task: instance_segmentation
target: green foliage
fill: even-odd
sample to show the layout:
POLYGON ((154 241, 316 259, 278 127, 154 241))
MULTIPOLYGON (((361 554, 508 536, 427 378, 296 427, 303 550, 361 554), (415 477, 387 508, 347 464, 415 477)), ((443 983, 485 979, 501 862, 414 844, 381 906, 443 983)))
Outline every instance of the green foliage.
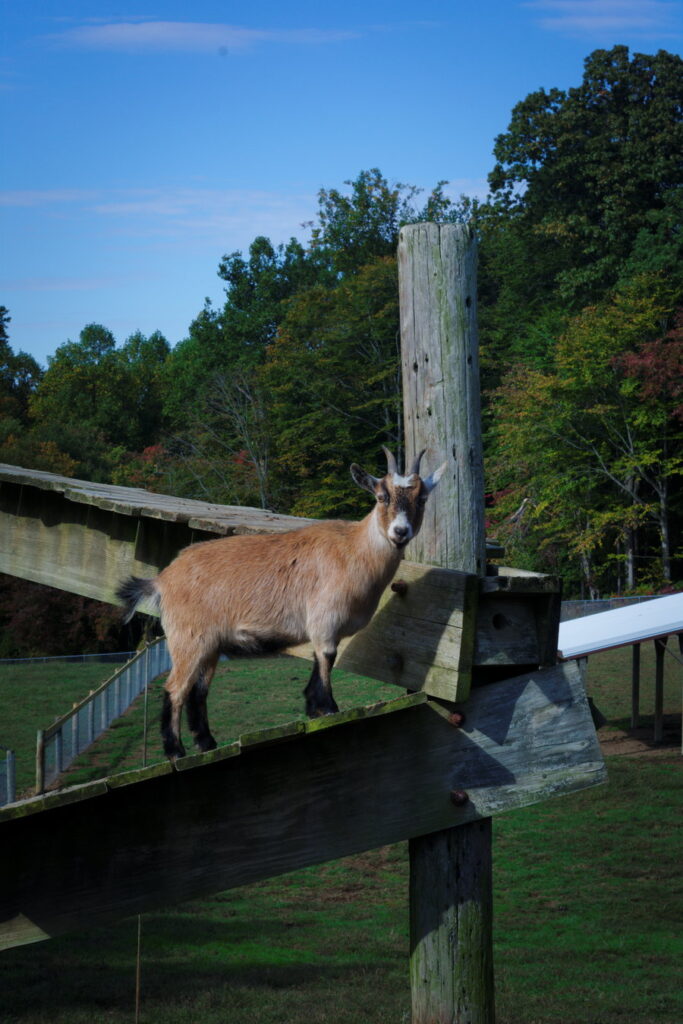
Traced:
POLYGON ((319 286, 303 292, 289 304, 276 341, 270 346, 260 377, 269 392, 271 429, 275 438, 274 459, 285 503, 294 513, 318 517, 346 515, 367 509, 367 503, 349 478, 348 467, 352 461, 366 461, 375 468, 382 442, 400 451, 400 354, 398 350, 398 294, 396 261, 393 257, 382 257, 371 262, 330 290, 319 286))
POLYGON ((13 425, 22 426, 26 424, 29 399, 42 377, 42 371, 35 360, 24 352, 14 353, 10 345, 8 328, 11 318, 6 307, 0 305, 0 430, 4 422, 11 421, 13 425))
MULTIPOLYGON (((625 46, 615 46, 611 51, 597 50, 586 59, 582 85, 565 91, 540 89, 515 106, 508 132, 498 137, 494 150, 497 162, 490 176, 491 189, 502 209, 515 220, 520 220, 530 246, 537 239, 550 256, 560 294, 577 306, 596 298, 619 280, 624 264, 632 258, 637 239, 643 248, 643 230, 648 231, 651 245, 674 224, 673 209, 680 210, 683 167, 680 157, 683 147, 683 59, 662 50, 654 56, 630 54, 625 46)), ((672 250, 673 237, 665 245, 677 264, 681 256, 679 231, 676 248, 672 250)))
POLYGON ((614 579, 614 552, 632 567, 625 585, 635 587, 635 545, 637 531, 656 530, 662 561, 661 579, 671 580, 670 543, 671 489, 683 472, 683 431, 678 413, 678 382, 674 377, 679 358, 677 335, 668 342, 677 352, 664 384, 652 380, 652 350, 661 348, 663 341, 655 339, 659 326, 671 310, 666 307, 666 288, 658 287, 658 280, 640 278, 602 304, 587 308, 571 319, 556 343, 552 368, 538 370, 524 364, 510 370, 492 398, 494 456, 490 468, 494 489, 506 492, 495 513, 501 534, 513 548, 527 545, 542 558, 560 547, 573 554, 581 566, 585 585, 597 592, 614 579), (506 523, 506 519, 524 497, 531 503, 521 520, 506 523))
POLYGON ((161 428, 162 398, 161 393, 162 369, 169 352, 168 342, 157 332, 146 339, 140 332, 132 335, 119 350, 110 331, 101 325, 91 324, 82 329, 78 342, 68 341, 57 349, 41 382, 30 400, 31 438, 36 444, 53 444, 74 462, 77 472, 91 479, 108 479, 111 474, 110 450, 118 443, 130 450, 138 450, 157 439, 161 428))

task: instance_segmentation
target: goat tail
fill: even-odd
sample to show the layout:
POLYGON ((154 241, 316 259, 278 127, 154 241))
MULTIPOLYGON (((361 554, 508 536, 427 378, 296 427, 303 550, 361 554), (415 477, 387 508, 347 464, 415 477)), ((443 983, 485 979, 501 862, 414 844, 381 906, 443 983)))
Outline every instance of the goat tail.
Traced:
POLYGON ((124 623, 130 622, 138 605, 145 599, 158 606, 159 600, 159 594, 153 579, 144 579, 135 576, 131 576, 121 582, 116 591, 116 596, 124 606, 125 614, 124 623))

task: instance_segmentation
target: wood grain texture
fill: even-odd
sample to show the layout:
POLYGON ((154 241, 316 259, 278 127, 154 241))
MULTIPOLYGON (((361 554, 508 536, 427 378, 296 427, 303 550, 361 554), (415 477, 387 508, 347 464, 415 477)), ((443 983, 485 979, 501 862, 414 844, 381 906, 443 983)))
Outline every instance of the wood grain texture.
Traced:
POLYGON ((410 841, 410 879, 411 987, 414 1022, 467 1022, 471 1024, 487 1024, 494 1019, 494 991, 490 981, 493 975, 491 923, 493 896, 490 881, 492 874, 492 851, 491 818, 485 818, 465 828, 452 829, 410 841), (422 884, 425 875, 431 880, 428 888, 422 884))
POLYGON ((22 944, 387 844, 444 829, 604 781, 605 773, 579 671, 570 663, 472 692, 463 729, 449 725, 447 708, 421 694, 305 724, 304 730, 268 729, 259 737, 181 761, 176 769, 165 763, 103 781, 30 800, 0 810, 0 947, 22 944), (456 808, 449 797, 454 787, 468 791, 469 803, 456 808))
MULTIPOLYGON (((395 579, 406 585, 398 592, 390 586, 381 598, 377 612, 367 627, 352 637, 341 642, 336 665, 340 668, 358 673, 414 691, 423 691, 433 696, 453 701, 465 699, 470 687, 478 588, 478 579, 473 575, 402 562, 395 579)), ((301 657, 312 657, 312 645, 304 644, 290 649, 289 653, 301 657)))
POLYGON ((446 459, 448 466, 434 499, 428 504, 422 529, 412 546, 411 557, 416 561, 484 575, 486 558, 484 515, 484 491, 476 305, 476 270, 477 248, 470 229, 465 225, 423 223, 404 226, 400 231, 398 253, 405 438, 409 456, 426 447, 425 464, 434 468, 446 459))
MULTIPOLYGON (((476 247, 470 229, 463 225, 417 224, 402 228, 398 247, 404 410, 406 447, 416 452, 426 448, 432 465, 448 464, 415 545, 417 560, 485 576, 486 559, 483 466, 476 310, 476 247)), ((490 831, 465 824, 411 841, 411 979, 413 1024, 466 1020, 491 1024, 493 983, 490 831), (470 881, 463 905, 458 870, 470 881), (434 895, 435 881, 443 891, 434 895)), ((516 642, 520 623, 509 621, 496 609, 478 619, 473 660, 493 661, 503 638, 506 656, 520 657, 520 646, 516 642), (483 651, 482 622, 491 643, 483 651)), ((521 647, 536 639, 534 630, 526 630, 521 647)))

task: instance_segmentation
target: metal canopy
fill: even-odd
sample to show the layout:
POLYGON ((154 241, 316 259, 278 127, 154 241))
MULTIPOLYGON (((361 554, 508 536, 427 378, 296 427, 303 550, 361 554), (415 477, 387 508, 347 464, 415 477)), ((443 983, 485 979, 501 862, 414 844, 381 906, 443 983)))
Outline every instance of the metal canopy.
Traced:
POLYGON ((560 623, 558 645, 558 656, 565 660, 588 656, 599 651, 638 643, 645 640, 659 638, 673 634, 683 634, 683 593, 681 593, 599 613, 560 623))

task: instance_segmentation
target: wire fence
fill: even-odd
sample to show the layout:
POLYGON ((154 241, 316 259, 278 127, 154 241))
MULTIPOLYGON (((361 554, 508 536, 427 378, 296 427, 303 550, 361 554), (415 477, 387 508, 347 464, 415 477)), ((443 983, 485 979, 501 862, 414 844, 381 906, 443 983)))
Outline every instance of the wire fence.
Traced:
POLYGON ((628 606, 634 603, 649 601, 662 596, 658 594, 629 597, 616 597, 605 599, 577 600, 567 600, 562 602, 561 609, 561 620, 566 621, 614 609, 628 606))
POLYGON ((64 715, 57 719, 48 728, 38 731, 36 757, 36 792, 41 793, 124 712, 146 688, 149 682, 170 668, 170 660, 165 639, 163 637, 143 649, 112 676, 64 715))
POLYGON ((133 651, 122 651, 120 652, 104 652, 88 654, 52 655, 48 656, 7 658, 0 659, 0 665, 29 664, 53 662, 84 663, 88 662, 107 663, 121 663, 127 661, 137 653, 133 651))
POLYGON ((15 768, 15 756, 13 751, 0 746, 0 752, 4 752, 4 757, 0 755, 0 806, 13 802, 16 797, 15 768))

